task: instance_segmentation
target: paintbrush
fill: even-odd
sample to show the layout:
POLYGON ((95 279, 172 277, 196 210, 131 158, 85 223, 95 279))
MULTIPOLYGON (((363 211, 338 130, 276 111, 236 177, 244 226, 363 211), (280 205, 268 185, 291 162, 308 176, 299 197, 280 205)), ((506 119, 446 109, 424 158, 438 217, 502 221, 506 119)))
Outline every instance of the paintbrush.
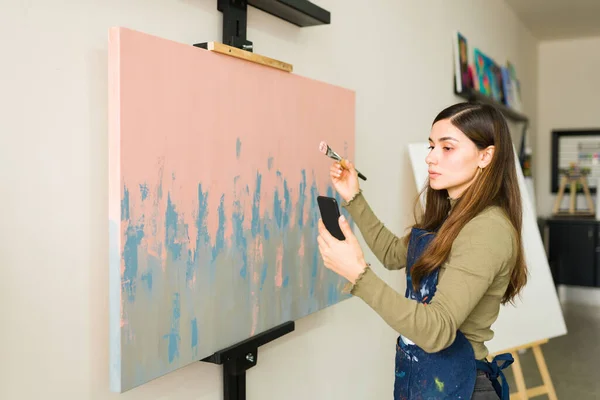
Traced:
MULTIPOLYGON (((319 146, 319 150, 324 154, 329 157, 339 162, 340 164, 344 169, 349 170, 349 169, 346 163, 347 161, 330 148, 325 141, 322 141, 319 146)), ((366 181, 367 179, 365 176, 356 169, 356 171, 358 175, 358 177, 366 181)))

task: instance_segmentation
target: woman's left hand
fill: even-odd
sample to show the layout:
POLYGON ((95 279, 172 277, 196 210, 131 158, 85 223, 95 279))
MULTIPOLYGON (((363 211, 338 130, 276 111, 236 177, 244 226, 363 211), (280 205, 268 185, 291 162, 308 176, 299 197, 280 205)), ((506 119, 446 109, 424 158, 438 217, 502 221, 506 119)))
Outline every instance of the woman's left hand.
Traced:
POLYGON ((319 233, 318 240, 319 250, 323 259, 325 266, 329 269, 345 278, 353 284, 355 284, 357 279, 366 267, 366 263, 364 259, 364 255, 356 237, 353 233, 343 214, 339 219, 339 225, 346 239, 341 241, 332 236, 325 227, 320 218, 318 224, 319 233))

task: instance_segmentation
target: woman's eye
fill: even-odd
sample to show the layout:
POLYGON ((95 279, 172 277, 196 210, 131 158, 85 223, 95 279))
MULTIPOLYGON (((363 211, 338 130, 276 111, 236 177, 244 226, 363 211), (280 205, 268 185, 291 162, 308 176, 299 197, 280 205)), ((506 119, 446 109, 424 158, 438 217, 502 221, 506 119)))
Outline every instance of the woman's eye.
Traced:
POLYGON ((449 151, 453 149, 449 147, 444 147, 444 150, 449 151))
POLYGON ((429 146, 428 149, 431 150, 435 147, 433 146, 429 146))

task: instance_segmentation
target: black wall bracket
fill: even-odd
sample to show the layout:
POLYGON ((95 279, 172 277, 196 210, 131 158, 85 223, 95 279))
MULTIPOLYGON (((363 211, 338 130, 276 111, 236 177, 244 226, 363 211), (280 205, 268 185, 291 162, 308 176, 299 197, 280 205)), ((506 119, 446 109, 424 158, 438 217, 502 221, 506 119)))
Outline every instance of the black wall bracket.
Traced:
MULTIPOLYGON (((321 8, 307 0, 217 0, 217 9, 223 13, 223 22, 222 43, 233 47, 252 52, 254 48, 253 43, 247 39, 247 10, 248 4, 252 6, 300 27, 305 27, 326 24, 330 24, 331 18, 330 12, 321 8)), ((197 47, 206 48, 206 42, 193 45, 197 47)))
POLYGON ((256 365, 258 360, 258 347, 268 343, 294 330, 295 326, 294 321, 289 321, 252 337, 232 346, 217 352, 201 361, 223 365, 223 378, 224 400, 246 400, 246 371, 256 365))
POLYGON ((224 44, 244 50, 252 52, 253 50, 253 43, 246 38, 247 24, 247 0, 218 0, 217 8, 223 15, 223 27, 222 40, 224 44))

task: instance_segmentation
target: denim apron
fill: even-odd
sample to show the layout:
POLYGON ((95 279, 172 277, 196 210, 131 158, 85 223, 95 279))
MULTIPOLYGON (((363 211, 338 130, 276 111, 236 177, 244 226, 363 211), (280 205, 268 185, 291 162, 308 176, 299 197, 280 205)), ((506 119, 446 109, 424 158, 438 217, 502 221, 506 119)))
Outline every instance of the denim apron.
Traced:
MULTIPOLYGON (((510 365, 514 358, 508 353, 496 356, 492 362, 476 360, 472 346, 461 331, 457 331, 456 338, 452 345, 436 353, 427 353, 408 339, 402 336, 398 338, 396 346, 394 400, 461 399, 472 399, 478 369, 486 372, 496 392, 501 399, 509 399, 509 388, 501 370, 510 365), (498 381, 498 377, 502 377, 502 387, 498 381), (497 361, 505 361, 500 367, 497 361)), ((439 268, 422 279, 418 291, 413 290, 410 270, 415 261, 427 247, 436 234, 413 227, 409 243, 406 268, 407 284, 405 297, 418 301, 427 305, 435 295, 438 280, 439 268)))

